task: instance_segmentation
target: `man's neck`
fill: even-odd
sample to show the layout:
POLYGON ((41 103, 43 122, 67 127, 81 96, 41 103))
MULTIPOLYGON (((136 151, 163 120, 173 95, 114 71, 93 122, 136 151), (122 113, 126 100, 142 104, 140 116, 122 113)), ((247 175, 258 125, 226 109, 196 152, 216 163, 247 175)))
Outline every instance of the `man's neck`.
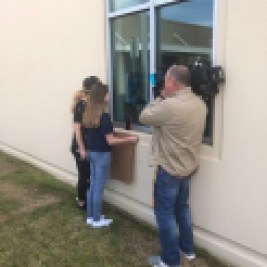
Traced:
POLYGON ((165 94, 165 98, 174 96, 180 93, 181 92, 189 90, 191 90, 191 87, 190 86, 186 87, 188 86, 181 86, 179 87, 178 87, 170 92, 166 95, 165 94))

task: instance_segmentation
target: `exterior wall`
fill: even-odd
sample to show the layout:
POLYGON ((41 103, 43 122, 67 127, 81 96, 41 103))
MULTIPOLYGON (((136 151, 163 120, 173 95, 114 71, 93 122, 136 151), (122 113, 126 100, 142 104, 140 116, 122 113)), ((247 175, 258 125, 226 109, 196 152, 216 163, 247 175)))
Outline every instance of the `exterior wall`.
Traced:
POLYGON ((8 1, 0 0, 0 33, 1 37, 0 48, 0 142, 5 145, 9 146, 26 153, 40 160, 58 167, 68 172, 75 172, 74 162, 69 151, 72 130, 71 125, 72 120, 70 112, 71 99, 74 91, 80 89, 83 78, 89 75, 97 75, 106 82, 105 41, 105 24, 104 1, 71 0, 67 1, 59 0, 54 1, 34 0, 12 0, 8 1))
MULTIPOLYGON (((266 16, 264 11, 267 6, 267 2, 263 0, 253 1, 246 1, 246 5, 242 5, 241 1, 232 1, 227 1, 224 20, 225 34, 224 39, 220 39, 220 32, 217 41, 225 44, 225 59, 221 59, 226 69, 227 82, 222 95, 222 107, 221 111, 222 125, 220 152, 217 157, 210 159, 203 157, 201 169, 197 179, 193 181, 192 197, 194 220, 198 230, 202 232, 207 231, 229 245, 230 252, 238 244, 237 254, 244 253, 244 257, 248 260, 256 256, 251 263, 239 262, 239 266, 267 266, 267 241, 263 237, 267 235, 267 211, 264 207, 267 199, 267 180, 267 170, 265 160, 267 155, 266 144, 267 128, 263 123, 266 119, 266 103, 267 93, 265 89, 267 85, 265 78, 266 74, 264 63, 267 58, 267 40, 264 36, 266 21, 266 16)), ((224 28, 218 27, 218 31, 224 28)), ((218 133, 215 138, 219 137, 218 133)))
MULTIPOLYGON (((267 266, 267 208, 267 170, 266 166, 267 150, 267 128, 264 124, 267 120, 267 86, 265 64, 267 60, 267 40, 265 33, 267 1, 263 0, 247 1, 245 5, 239 0, 218 0, 216 51, 216 62, 225 68, 227 81, 221 92, 216 98, 214 137, 213 147, 203 145, 200 170, 192 182, 191 203, 197 243, 208 249, 218 256, 242 267, 267 266)), ((1 36, 0 49, 0 148, 19 156, 38 165, 75 184, 75 173, 74 162, 68 152, 71 135, 71 117, 69 113, 70 100, 74 91, 84 77, 91 74, 99 75, 102 79, 106 79, 104 3, 100 1, 44 1, 0 0, 0 32, 1 36)), ((135 180, 130 186, 114 180, 109 181, 106 199, 147 222, 154 224, 152 209, 152 181, 153 171, 148 165, 151 135, 143 133, 136 133, 141 137, 136 152, 135 180)))

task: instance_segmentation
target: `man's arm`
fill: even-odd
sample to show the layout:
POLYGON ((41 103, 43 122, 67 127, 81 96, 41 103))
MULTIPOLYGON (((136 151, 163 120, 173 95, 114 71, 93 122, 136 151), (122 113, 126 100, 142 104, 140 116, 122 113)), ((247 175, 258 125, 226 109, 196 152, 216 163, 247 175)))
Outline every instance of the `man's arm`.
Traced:
POLYGON ((147 105, 143 110, 140 115, 139 119, 141 123, 150 126, 160 126, 164 124, 168 118, 169 114, 168 109, 168 104, 165 100, 160 97, 147 105))

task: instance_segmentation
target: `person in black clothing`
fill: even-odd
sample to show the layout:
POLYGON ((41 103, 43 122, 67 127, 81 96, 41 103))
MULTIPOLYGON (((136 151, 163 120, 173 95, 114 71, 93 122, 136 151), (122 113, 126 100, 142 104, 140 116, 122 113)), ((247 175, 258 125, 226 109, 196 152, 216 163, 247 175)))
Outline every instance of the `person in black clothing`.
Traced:
POLYGON ((73 99, 72 111, 73 115, 73 120, 74 132, 71 147, 71 151, 75 159, 78 172, 77 197, 77 207, 81 209, 86 209, 86 205, 87 187, 90 187, 90 165, 87 160, 86 153, 86 138, 84 130, 82 123, 84 110, 85 110, 87 100, 91 87, 95 84, 101 82, 98 78, 94 76, 90 76, 83 80, 83 89, 76 92, 73 99))

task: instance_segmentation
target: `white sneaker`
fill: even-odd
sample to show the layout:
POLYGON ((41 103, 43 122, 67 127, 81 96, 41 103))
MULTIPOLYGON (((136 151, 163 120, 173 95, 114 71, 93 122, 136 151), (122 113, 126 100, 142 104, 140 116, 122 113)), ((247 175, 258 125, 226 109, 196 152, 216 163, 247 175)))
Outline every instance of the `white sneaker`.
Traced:
MULTIPOLYGON (((92 225, 93 221, 93 217, 88 217, 90 218, 87 218, 86 222, 88 225, 92 225)), ((100 221, 102 219, 104 219, 104 215, 101 215, 100 217, 100 221)))
MULTIPOLYGON (((169 267, 174 266, 174 265, 169 266, 169 265, 166 264, 162 261, 160 256, 156 256, 152 255, 154 256, 150 256, 148 260, 148 262, 151 266, 156 267, 169 267)), ((176 267, 180 267, 180 265, 176 265, 175 266, 176 267)))
POLYGON ((91 225, 93 229, 94 228, 100 228, 109 226, 113 221, 113 219, 103 219, 105 218, 101 219, 98 221, 93 221, 91 225))
POLYGON ((153 266, 154 267, 168 267, 168 265, 167 265, 162 261, 159 262, 159 263, 153 266))
POLYGON ((185 258, 189 261, 191 261, 195 259, 196 258, 196 254, 192 252, 193 253, 186 253, 182 251, 181 252, 185 258))

